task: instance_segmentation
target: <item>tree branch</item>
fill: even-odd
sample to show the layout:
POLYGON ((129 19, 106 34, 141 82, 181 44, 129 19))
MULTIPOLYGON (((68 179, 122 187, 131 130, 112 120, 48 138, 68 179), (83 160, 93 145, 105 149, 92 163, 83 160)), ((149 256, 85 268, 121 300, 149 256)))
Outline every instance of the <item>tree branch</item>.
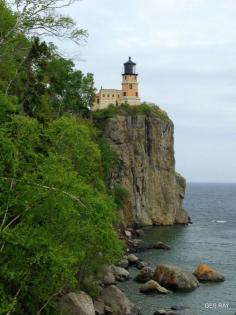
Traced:
POLYGON ((25 183, 27 185, 31 185, 42 188, 43 189, 55 191, 61 193, 65 195, 71 199, 79 203, 81 206, 86 207, 77 196, 74 195, 65 191, 53 186, 49 186, 40 184, 33 182, 27 182, 29 181, 14 178, 2 177, 0 177, 0 179, 7 180, 15 180, 13 181, 18 182, 25 183))
POLYGON ((9 210, 9 201, 10 193, 12 190, 13 185, 14 181, 15 180, 11 179, 10 189, 9 190, 7 200, 7 204, 5 212, 3 218, 0 228, 0 231, 2 231, 6 221, 8 212, 9 210))

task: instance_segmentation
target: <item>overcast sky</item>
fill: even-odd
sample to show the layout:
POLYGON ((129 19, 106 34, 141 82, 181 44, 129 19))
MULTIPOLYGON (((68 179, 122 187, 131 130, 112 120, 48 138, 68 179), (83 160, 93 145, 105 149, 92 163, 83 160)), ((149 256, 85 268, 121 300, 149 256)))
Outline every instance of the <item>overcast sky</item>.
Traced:
POLYGON ((176 169, 185 176, 188 181, 209 182, 236 182, 236 46, 236 0, 83 0, 65 11, 77 21, 80 26, 88 30, 89 36, 87 44, 82 47, 77 47, 69 43, 59 43, 67 56, 76 57, 76 66, 86 72, 94 73, 97 88, 120 88, 122 65, 130 55, 137 64, 137 70, 139 74, 140 94, 142 100, 154 102, 167 111, 175 125, 175 135, 176 169), (78 56, 83 60, 79 61, 78 56))

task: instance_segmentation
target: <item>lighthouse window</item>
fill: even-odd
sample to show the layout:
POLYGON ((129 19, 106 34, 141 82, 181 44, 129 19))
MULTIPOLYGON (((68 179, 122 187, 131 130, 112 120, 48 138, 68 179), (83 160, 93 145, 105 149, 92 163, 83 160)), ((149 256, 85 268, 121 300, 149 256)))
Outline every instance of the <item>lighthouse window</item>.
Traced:
POLYGON ((113 99, 114 98, 114 94, 112 94, 113 99))
POLYGON ((133 88, 132 84, 129 84, 129 88, 132 89, 133 88))
POLYGON ((138 96, 138 92, 136 92, 136 96, 138 96))
POLYGON ((123 95, 126 96, 126 92, 124 92, 123 95))
POLYGON ((110 96, 108 93, 107 95, 108 99, 110 96))
POLYGON ((103 97, 105 97, 105 94, 103 94, 103 97))

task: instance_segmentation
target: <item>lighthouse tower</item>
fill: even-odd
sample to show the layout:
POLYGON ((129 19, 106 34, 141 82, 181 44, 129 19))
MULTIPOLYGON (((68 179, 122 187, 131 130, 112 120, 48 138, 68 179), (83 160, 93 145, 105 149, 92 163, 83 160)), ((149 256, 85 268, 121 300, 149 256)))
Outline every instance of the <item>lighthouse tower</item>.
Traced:
POLYGON ((140 105, 140 101, 138 89, 138 82, 137 77, 138 79, 138 75, 136 72, 136 63, 135 63, 131 60, 130 56, 128 61, 124 63, 124 72, 122 75, 122 100, 126 102, 130 105, 140 105))

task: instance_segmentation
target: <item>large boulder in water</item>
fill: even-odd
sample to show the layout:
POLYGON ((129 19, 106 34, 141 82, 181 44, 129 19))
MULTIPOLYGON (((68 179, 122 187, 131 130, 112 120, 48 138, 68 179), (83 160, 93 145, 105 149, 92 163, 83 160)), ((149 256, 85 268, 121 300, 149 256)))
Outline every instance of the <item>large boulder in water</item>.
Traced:
POLYGON ((170 250, 171 249, 170 246, 169 246, 161 241, 159 241, 159 242, 153 245, 153 249, 157 249, 170 250))
POLYGON ((140 292, 143 293, 154 293, 167 294, 171 292, 169 291, 165 288, 161 286, 160 285, 159 283, 153 280, 151 280, 147 282, 140 288, 140 292))
POLYGON ((140 311, 138 307, 130 301, 122 291, 117 287, 113 285, 112 284, 111 286, 104 288, 101 293, 101 299, 103 300, 104 304, 109 306, 113 310, 113 314, 116 315, 136 315, 140 314, 140 311))
POLYGON ((221 282, 225 280, 224 276, 212 268, 205 264, 200 264, 193 273, 200 282, 221 282))
POLYGON ((82 292, 75 293, 77 292, 71 292, 63 296, 60 301, 60 310, 61 310, 63 314, 76 315, 95 315, 95 311, 93 302, 91 297, 89 296, 85 293, 81 291, 82 292))
POLYGON ((166 265, 162 264, 164 265, 158 265, 154 273, 153 279, 159 283, 163 286, 174 290, 187 291, 191 291, 195 289, 199 286, 199 283, 195 276, 190 272, 186 270, 176 266, 166 265))
POLYGON ((145 283, 146 282, 152 279, 152 278, 154 274, 154 272, 152 268, 148 267, 144 267, 137 275, 134 279, 137 283, 138 282, 145 283))

